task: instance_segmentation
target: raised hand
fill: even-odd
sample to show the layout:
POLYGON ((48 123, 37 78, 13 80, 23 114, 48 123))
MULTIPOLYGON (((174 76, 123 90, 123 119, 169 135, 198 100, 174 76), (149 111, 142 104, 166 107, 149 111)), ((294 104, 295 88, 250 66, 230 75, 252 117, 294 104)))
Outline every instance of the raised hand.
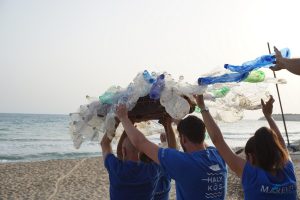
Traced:
POLYGON ((168 114, 167 113, 163 115, 162 118, 160 118, 158 122, 165 127, 166 127, 172 123, 172 117, 168 114))
POLYGON ((126 104, 119 104, 118 106, 117 104, 116 110, 116 114, 120 121, 123 121, 123 119, 128 118, 128 111, 125 105, 126 104))
POLYGON ((269 100, 266 103, 261 99, 262 110, 264 115, 266 116, 264 117, 270 117, 272 115, 273 109, 273 104, 275 101, 272 95, 271 95, 269 100))
POLYGON ((270 67, 270 69, 274 70, 272 71, 277 71, 283 69, 284 69, 283 57, 282 56, 280 51, 274 46, 274 50, 276 59, 276 63, 274 67, 270 67))
POLYGON ((195 101, 196 99, 197 104, 201 109, 205 107, 204 98, 203 100, 203 95, 202 94, 200 95, 194 95, 195 101))

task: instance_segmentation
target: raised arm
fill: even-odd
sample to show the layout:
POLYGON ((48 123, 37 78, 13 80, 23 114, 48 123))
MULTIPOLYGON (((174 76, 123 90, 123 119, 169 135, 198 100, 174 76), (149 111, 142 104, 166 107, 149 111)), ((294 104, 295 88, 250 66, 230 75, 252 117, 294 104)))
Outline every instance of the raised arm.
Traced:
POLYGON ((221 132, 218 126, 210 114, 206 107, 203 99, 203 95, 202 95, 195 96, 198 105, 201 110, 201 113, 208 133, 213 143, 218 150, 220 154, 225 161, 232 170, 233 171, 240 177, 242 176, 243 171, 246 161, 235 154, 230 148, 225 141, 221 132))
POLYGON ((144 152, 147 156, 157 163, 159 163, 158 156, 158 151, 159 147, 155 144, 151 142, 135 127, 129 119, 128 117, 128 113, 125 105, 118 105, 116 111, 117 116, 121 122, 126 132, 128 137, 131 142, 140 152, 144 152))
POLYGON ((117 155, 120 160, 124 159, 123 158, 122 149, 122 144, 124 140, 126 137, 126 133, 124 130, 119 140, 117 147, 117 155))
POLYGON ((160 123, 163 125, 166 132, 167 141, 169 149, 170 148, 178 149, 177 148, 177 146, 175 134, 172 126, 172 120, 171 116, 170 116, 167 114, 165 114, 162 119, 159 120, 159 124, 160 123))
POLYGON ((276 59, 276 65, 273 67, 271 67, 272 70, 277 71, 283 69, 285 69, 294 74, 299 75, 300 75, 300 58, 293 58, 291 59, 287 58, 283 58, 279 50, 275 47, 274 48, 276 59))
POLYGON ((107 155, 112 153, 111 141, 107 136, 107 134, 105 134, 102 139, 100 143, 102 150, 102 155, 104 162, 107 155))
POLYGON ((285 142, 279 129, 275 121, 272 117, 273 108, 273 104, 275 100, 274 100, 272 95, 271 95, 269 100, 266 103, 262 100, 261 99, 262 109, 263 113, 266 119, 267 120, 270 127, 276 134, 283 148, 288 152, 288 150, 286 146, 285 142))

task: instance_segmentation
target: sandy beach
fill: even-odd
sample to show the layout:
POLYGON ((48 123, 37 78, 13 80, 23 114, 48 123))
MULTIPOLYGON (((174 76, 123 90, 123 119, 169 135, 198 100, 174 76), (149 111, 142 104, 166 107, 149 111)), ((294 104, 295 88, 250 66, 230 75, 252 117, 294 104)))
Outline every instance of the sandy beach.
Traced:
MULTIPOLYGON (((56 160, 25 163, 16 163, 0 164, 0 199, 37 199, 41 200, 46 199, 51 199, 55 200, 60 199, 109 199, 109 185, 108 176, 101 157, 94 157, 96 158, 91 158, 71 160, 56 160)), ((227 199, 233 200, 236 199, 242 199, 242 192, 239 179, 231 173, 229 173, 228 182, 227 199)), ((300 191, 300 158, 298 154, 298 158, 294 160, 294 166, 295 166, 298 179, 298 194, 300 191)), ((174 187, 174 183, 170 195, 170 199, 175 199, 176 196, 174 187)))

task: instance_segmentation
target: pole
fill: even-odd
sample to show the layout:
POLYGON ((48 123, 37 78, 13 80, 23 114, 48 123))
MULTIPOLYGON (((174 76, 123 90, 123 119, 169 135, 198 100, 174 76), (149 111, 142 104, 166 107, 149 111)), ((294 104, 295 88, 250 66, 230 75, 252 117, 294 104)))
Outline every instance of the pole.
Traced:
MULTIPOLYGON (((281 110, 282 117, 285 131, 288 144, 288 147, 290 147, 290 144, 288 134, 286 125, 285 118, 283 111, 281 99, 279 91, 278 84, 276 84, 276 88, 278 97, 281 110)), ((271 53, 269 42, 267 43, 268 47, 269 53, 270 55, 271 53)), ((274 70, 273 72, 274 78, 276 78, 276 74, 274 70)))

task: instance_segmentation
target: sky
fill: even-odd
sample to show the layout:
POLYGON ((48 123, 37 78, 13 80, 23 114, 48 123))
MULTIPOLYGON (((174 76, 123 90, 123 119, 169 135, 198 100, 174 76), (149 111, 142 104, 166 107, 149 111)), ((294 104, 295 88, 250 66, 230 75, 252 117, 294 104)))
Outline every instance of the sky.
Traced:
MULTIPOLYGON (((300 14, 299 10, 300 2, 296 0, 281 1, 277 0, 228 0, 224 1, 216 0, 203 1, 161 0, 125 0, 121 1, 111 0, 104 1, 55 0, 0 0, 0 113, 34 113, 65 114, 75 111, 79 105, 86 103, 85 95, 98 96, 105 92, 111 85, 119 85, 125 87, 131 82, 137 73, 147 69, 151 71, 165 71, 176 77, 183 75, 188 82, 195 83, 200 75, 216 69, 221 69, 225 63, 239 64, 268 53, 267 42, 272 46, 276 45, 279 49, 287 47, 291 50, 292 57, 300 57, 300 31, 299 24, 300 14)), ((288 83, 279 87, 285 113, 300 113, 299 94, 300 77, 281 70, 276 76, 286 79, 288 83)), ((261 117, 260 111, 246 112, 245 117, 261 117)), ((270 85, 270 90, 277 101, 275 86, 270 85)), ((274 107, 274 113, 280 113, 278 100, 274 107)), ((267 76, 271 77, 273 73, 269 72, 267 76)))

